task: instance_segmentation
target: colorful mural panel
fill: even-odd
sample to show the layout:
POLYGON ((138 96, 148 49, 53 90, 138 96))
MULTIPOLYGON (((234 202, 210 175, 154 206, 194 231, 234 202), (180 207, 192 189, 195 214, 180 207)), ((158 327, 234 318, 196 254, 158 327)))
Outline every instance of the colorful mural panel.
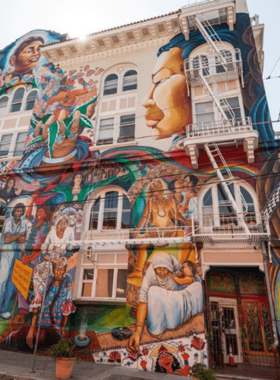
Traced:
MULTIPOLYGON (((190 235, 193 227, 192 218, 198 211, 198 199, 205 183, 215 177, 215 171, 202 153, 200 170, 193 171, 190 159, 183 151, 183 141, 186 137, 186 126, 193 123, 193 118, 184 69, 184 61, 194 49, 205 43, 198 31, 192 31, 188 42, 181 33, 159 50, 152 74, 152 85, 143 101, 146 125, 155 140, 173 137, 169 153, 150 147, 124 145, 106 150, 103 146, 100 152, 92 146, 95 136, 95 118, 104 71, 110 67, 98 67, 91 63, 65 71, 62 66, 48 62, 40 50, 41 45, 63 41, 66 37, 43 31, 33 31, 2 51, 0 85, 3 94, 18 86, 37 88, 38 92, 22 159, 1 167, 0 212, 3 222, 1 238, 0 283, 0 346, 5 349, 33 350, 37 333, 38 315, 42 312, 41 330, 38 337, 40 350, 50 346, 65 336, 73 338, 82 355, 93 357, 96 362, 107 363, 145 370, 188 376, 192 367, 200 362, 205 368, 208 364, 202 279, 201 246, 190 241, 178 243, 176 239, 190 235), (93 251, 101 233, 91 220, 106 216, 107 222, 105 230, 107 240, 115 228, 117 201, 113 198, 108 201, 106 212, 102 216, 98 206, 107 198, 98 198, 98 191, 111 188, 117 198, 116 188, 123 190, 127 196, 130 211, 129 238, 139 243, 125 245, 128 255, 128 269, 126 293, 126 305, 92 304, 96 299, 85 299, 90 304, 82 305, 74 296, 76 272, 80 270, 80 258, 89 243, 83 232, 96 233, 90 246, 93 251), (31 278, 28 290, 15 277, 19 267, 26 267, 31 278), (86 225, 85 213, 91 221, 86 225)), ((251 115, 264 145, 274 138, 270 127, 263 128, 266 118, 267 107, 262 82, 255 75, 254 51, 249 18, 238 14, 236 29, 230 32, 225 24, 215 27, 221 39, 242 50, 246 87, 242 91, 246 115, 251 115)), ((233 174, 254 184, 262 164, 248 165, 245 158, 237 148, 234 153, 225 151, 233 174)), ((209 280, 210 291, 231 294, 236 293, 236 284, 231 276, 214 274, 209 280)), ((270 268, 275 301, 278 306, 279 272, 276 239, 274 243, 273 264, 270 268)), ((267 186, 258 185, 260 202, 263 206, 277 184, 276 179, 269 184, 270 192, 266 195, 267 186)), ((242 294, 253 293, 257 286, 259 294, 264 294, 264 288, 257 285, 254 277, 250 284, 241 284, 242 294)), ((90 280, 89 295, 98 262, 91 260, 92 266, 82 281, 90 280)), ((274 227, 277 238, 278 217, 274 227)), ((271 167, 262 168, 267 175, 271 167)), ((263 319, 267 318, 267 310, 263 310, 263 319)), ((109 275, 106 281, 112 285, 112 279, 109 275)), ((276 172, 278 162, 274 153, 276 172)))

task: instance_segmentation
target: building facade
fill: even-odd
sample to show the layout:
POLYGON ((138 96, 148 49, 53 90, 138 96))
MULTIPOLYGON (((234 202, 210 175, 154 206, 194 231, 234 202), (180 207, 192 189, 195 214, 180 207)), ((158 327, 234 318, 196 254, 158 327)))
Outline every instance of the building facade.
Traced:
POLYGON ((40 350, 44 350, 64 337, 74 338, 76 354, 83 359, 152 371, 187 376, 195 364, 222 370, 231 360, 247 369, 266 367, 272 375, 277 372, 279 321, 279 200, 278 153, 262 80, 263 54, 262 50, 263 26, 250 19, 245 0, 214 0, 186 6, 170 14, 90 35, 83 41, 43 30, 34 30, 1 51, 0 99, 1 226, 0 297, 0 348, 33 351, 36 339, 40 350))

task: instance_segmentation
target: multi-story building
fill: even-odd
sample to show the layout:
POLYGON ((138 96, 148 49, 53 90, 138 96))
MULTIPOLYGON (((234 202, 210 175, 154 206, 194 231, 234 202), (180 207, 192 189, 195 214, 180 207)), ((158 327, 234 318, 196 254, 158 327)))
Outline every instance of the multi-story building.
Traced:
POLYGON ((145 370, 188 375, 195 364, 227 371, 240 370, 243 374, 262 373, 276 377, 278 360, 279 306, 279 202, 278 153, 262 80, 263 54, 262 48, 263 26, 250 19, 245 0, 212 0, 187 6, 166 15, 93 34, 83 41, 43 30, 33 30, 1 51, 0 102, 0 129, 1 183, 0 340, 2 349, 33 350, 37 335, 39 350, 43 350, 65 336, 73 338, 77 346, 77 355, 101 363, 111 363, 145 370), (36 334, 41 316, 40 334, 36 334), (225 366, 234 362, 238 368, 225 366))

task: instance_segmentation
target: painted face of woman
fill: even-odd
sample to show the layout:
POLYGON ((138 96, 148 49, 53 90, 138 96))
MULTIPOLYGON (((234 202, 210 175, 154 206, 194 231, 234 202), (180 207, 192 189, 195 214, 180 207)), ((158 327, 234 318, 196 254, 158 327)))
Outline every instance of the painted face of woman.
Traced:
POLYGON ((165 278, 168 275, 169 271, 167 268, 163 267, 159 267, 155 269, 156 274, 161 278, 165 278))
POLYGON ((174 134, 185 134, 185 126, 192 123, 191 101, 187 94, 186 77, 185 79, 183 59, 181 56, 182 49, 176 47, 167 52, 163 52, 159 57, 153 71, 152 78, 153 86, 142 101, 142 105, 146 108, 146 113, 145 117, 147 127, 151 128, 151 135, 155 140, 169 137, 174 134))

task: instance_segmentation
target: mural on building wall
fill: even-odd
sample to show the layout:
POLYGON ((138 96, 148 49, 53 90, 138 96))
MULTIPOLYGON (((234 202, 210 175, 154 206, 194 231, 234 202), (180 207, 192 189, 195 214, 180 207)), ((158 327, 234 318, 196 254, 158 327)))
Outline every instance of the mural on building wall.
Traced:
POLYGON ((36 86, 37 81, 36 74, 36 70, 43 65, 48 63, 47 59, 42 56, 41 51, 42 46, 52 43, 65 41, 66 37, 54 32, 39 30, 35 30, 18 39, 0 52, 0 95, 7 92, 11 89, 18 85, 30 86, 31 88, 36 86))
POLYGON ((264 164, 257 182, 257 192, 261 210, 266 212, 269 219, 271 239, 270 237, 272 263, 269 267, 269 271, 272 290, 272 294, 275 306, 278 332, 280 336, 280 250, 279 239, 280 235, 279 206, 279 162, 279 152, 275 150, 267 159, 266 163, 264 164))
MULTIPOLYGON (((93 145, 95 129, 95 114, 102 75, 105 68, 86 65, 66 71, 60 66, 47 61, 39 50, 42 44, 63 41, 65 37, 43 31, 36 31, 23 37, 2 52, 1 92, 6 94, 18 85, 37 87, 38 91, 22 160, 1 165, 0 213, 5 220, 1 237, 0 288, 0 343, 2 348, 33 349, 39 310, 43 309, 39 348, 48 347, 64 336, 73 337, 82 355, 92 356, 98 362, 117 364, 140 369, 187 376, 193 364, 208 365, 203 299, 200 247, 189 242, 177 243, 171 240, 190 234, 192 230, 192 216, 198 213, 198 198, 204 183, 215 176, 215 172, 202 155, 203 171, 193 171, 189 157, 182 151, 186 125, 192 123, 191 100, 187 92, 184 70, 184 60, 192 50, 205 42, 198 31, 192 31, 188 42, 181 33, 160 49, 153 69, 151 86, 143 100, 146 124, 154 139, 173 138, 170 152, 163 152, 152 147, 131 146, 114 148, 101 153, 88 149, 93 145), (108 185, 118 186, 126 192, 131 208, 131 239, 153 239, 153 243, 144 243, 128 246, 127 306, 74 305, 72 298, 77 264, 82 236, 83 215, 90 204, 89 197, 108 185), (20 282, 16 274, 16 268, 26 269, 25 277, 20 282), (47 299, 42 307, 43 296, 47 299)), ((251 115, 254 123, 258 117, 258 128, 263 144, 273 139, 271 129, 263 126, 267 116, 267 107, 261 79, 255 76, 254 50, 248 16, 238 15, 236 29, 230 33, 224 25, 216 27, 220 37, 242 51, 246 86, 243 91, 246 115, 251 115)), ((249 166, 237 149, 235 153, 227 152, 233 174, 254 183, 260 165, 249 166)), ((211 288, 230 293, 235 292, 235 284, 226 276, 220 280, 216 277, 210 280, 211 288)), ((271 270, 275 288, 279 290, 278 269, 271 270)))

